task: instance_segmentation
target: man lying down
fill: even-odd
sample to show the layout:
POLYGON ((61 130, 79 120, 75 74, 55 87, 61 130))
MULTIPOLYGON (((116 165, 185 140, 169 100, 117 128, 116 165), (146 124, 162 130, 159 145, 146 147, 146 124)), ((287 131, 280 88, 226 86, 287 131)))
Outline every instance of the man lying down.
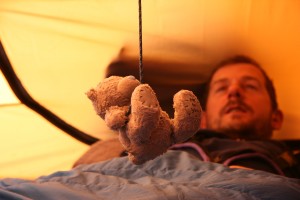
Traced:
POLYGON ((300 194, 299 163, 293 154, 284 143, 270 139, 274 130, 280 129, 283 121, 283 115, 278 107, 274 88, 272 82, 261 67, 253 60, 244 56, 236 56, 220 63, 211 76, 208 83, 201 126, 202 130, 186 142, 174 145, 163 155, 140 165, 135 165, 130 162, 127 157, 118 157, 123 148, 116 140, 95 144, 75 165, 74 169, 41 177, 32 181, 16 179, 4 179, 0 181, 0 199, 299 199, 300 194), (101 151, 105 148, 112 152, 101 151))
MULTIPOLYGON (((245 56, 236 56, 223 61, 215 68, 208 81, 204 97, 204 104, 205 114, 202 118, 202 128, 207 129, 206 133, 196 134, 192 141, 204 149, 209 155, 202 154, 210 161, 224 164, 232 168, 237 167, 248 169, 256 169, 286 176, 300 178, 299 164, 291 151, 282 143, 271 139, 274 130, 279 130, 283 122, 283 114, 278 106, 275 89, 273 83, 266 73, 257 62, 245 56)), ((175 148, 180 147, 185 145, 177 145, 175 148)))

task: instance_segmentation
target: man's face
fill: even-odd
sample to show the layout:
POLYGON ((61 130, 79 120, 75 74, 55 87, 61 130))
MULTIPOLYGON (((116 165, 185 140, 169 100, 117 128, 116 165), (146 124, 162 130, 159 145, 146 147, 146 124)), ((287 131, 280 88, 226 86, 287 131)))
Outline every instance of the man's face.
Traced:
MULTIPOLYGON (((270 137, 274 128, 274 116, 271 106, 271 101, 265 85, 265 79, 261 71, 256 67, 250 64, 242 63, 235 64, 227 65, 218 70, 214 75, 211 81, 207 102, 206 113, 206 125, 208 129, 210 129, 221 132, 233 138, 256 139, 260 138, 261 139, 270 137)), ((282 117, 280 124, 281 126, 282 117)))

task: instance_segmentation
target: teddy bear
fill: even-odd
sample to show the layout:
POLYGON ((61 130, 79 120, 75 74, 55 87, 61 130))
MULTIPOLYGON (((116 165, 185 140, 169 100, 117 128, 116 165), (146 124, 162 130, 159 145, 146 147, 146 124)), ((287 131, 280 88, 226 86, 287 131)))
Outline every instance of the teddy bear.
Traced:
POLYGON ((184 142, 195 134, 198 130, 200 126, 201 115, 202 111, 200 103, 195 95, 190 90, 181 90, 174 95, 173 99, 174 115, 173 119, 161 108, 155 93, 149 84, 142 84, 133 76, 127 76, 123 77, 117 76, 111 76, 106 78, 95 87, 91 89, 86 93, 88 98, 92 101, 95 111, 105 122, 107 126, 111 129, 119 132, 119 140, 124 147, 128 154, 128 158, 135 164, 142 164, 159 156, 166 152, 173 144, 184 142))

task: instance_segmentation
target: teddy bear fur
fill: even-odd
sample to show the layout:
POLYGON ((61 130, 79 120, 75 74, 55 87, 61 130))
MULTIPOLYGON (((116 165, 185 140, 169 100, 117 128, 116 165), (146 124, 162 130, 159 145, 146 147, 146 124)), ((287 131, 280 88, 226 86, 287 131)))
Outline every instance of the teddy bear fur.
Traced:
POLYGON ((174 95, 173 102, 173 106, 175 110, 173 119, 171 119, 166 112, 161 109, 155 93, 148 84, 142 84, 132 76, 121 77, 117 76, 112 76, 105 79, 96 86, 96 88, 91 89, 86 93, 88 97, 92 102, 95 110, 99 116, 103 119, 108 127, 119 132, 119 140, 128 153, 129 159, 135 164, 142 164, 147 161, 153 159, 167 151, 169 147, 176 143, 180 143, 185 141, 194 135, 198 131, 200 123, 202 110, 199 102, 197 98, 191 91, 185 90, 181 90, 174 95))

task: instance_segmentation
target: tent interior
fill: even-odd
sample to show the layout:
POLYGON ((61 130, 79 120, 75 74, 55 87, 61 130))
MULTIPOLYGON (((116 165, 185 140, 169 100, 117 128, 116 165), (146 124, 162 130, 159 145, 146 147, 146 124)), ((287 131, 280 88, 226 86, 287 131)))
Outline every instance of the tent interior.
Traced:
MULTIPOLYGON (((85 94, 88 90, 106 77, 112 75, 135 75, 138 79, 139 69, 139 34, 138 1, 128 0, 2 0, 0 6, 0 40, 4 51, 19 81, 34 100, 62 121, 88 135, 101 140, 117 137, 117 133, 110 131, 96 114, 85 94)), ((190 89, 198 95, 200 85, 206 80, 215 63, 227 56, 235 54, 243 54, 252 57, 262 65, 273 80, 277 90, 277 96, 280 107, 284 113, 284 125, 280 131, 275 132, 273 138, 283 140, 300 140, 300 95, 298 86, 300 70, 300 2, 296 0, 209 0, 190 0, 182 1, 148 0, 142 2, 142 28, 144 80, 154 88, 162 107, 172 115, 172 99, 174 94, 181 89, 190 89)), ((81 155, 89 149, 89 145, 74 138, 18 99, 14 93, 4 72, 4 64, 1 60, 0 91, 0 153, 0 178, 14 177, 31 179, 60 170, 68 170, 81 155)))

